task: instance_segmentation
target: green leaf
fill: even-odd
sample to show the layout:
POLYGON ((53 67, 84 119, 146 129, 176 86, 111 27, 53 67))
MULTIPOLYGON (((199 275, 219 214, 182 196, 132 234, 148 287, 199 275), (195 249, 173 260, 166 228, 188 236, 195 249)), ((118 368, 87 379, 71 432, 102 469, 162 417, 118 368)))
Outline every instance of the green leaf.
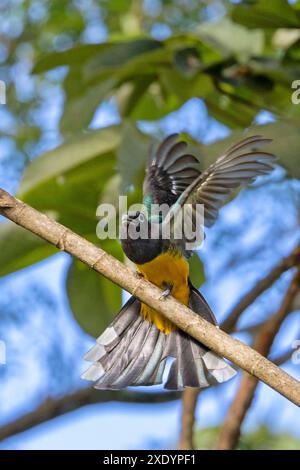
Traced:
POLYGON ((3 276, 28 266, 56 253, 57 249, 37 236, 26 230, 10 222, 0 224, 0 244, 1 248, 0 253, 0 275, 3 276))
POLYGON ((60 66, 80 67, 84 72, 84 80, 88 81, 104 71, 107 70, 112 72, 119 69, 124 66, 132 60, 141 56, 149 54, 150 58, 153 52, 156 59, 156 52, 163 51, 163 43, 154 39, 146 38, 141 39, 127 40, 122 41, 118 40, 96 45, 78 45, 65 51, 52 53, 40 58, 33 69, 33 73, 40 73, 45 72, 60 66))
POLYGON ((125 13, 130 9, 130 5, 127 0, 104 0, 105 6, 111 13, 116 14, 125 13))
POLYGON ((250 28, 296 28, 300 26, 300 19, 296 12, 287 0, 257 0, 247 4, 246 2, 236 6, 232 10, 231 16, 234 21, 250 28))
POLYGON ((81 64, 95 54, 105 50, 109 47, 109 42, 104 44, 83 44, 75 46, 70 49, 66 50, 62 52, 55 52, 44 55, 39 59, 37 61, 31 73, 39 74, 60 66, 72 66, 81 64))
POLYGON ((94 54, 87 63, 85 67, 85 74, 88 79, 106 69, 120 69, 120 67, 124 66, 133 59, 142 55, 147 56, 147 53, 161 49, 164 45, 159 41, 152 39, 145 38, 145 39, 130 40, 117 43, 112 43, 104 50, 98 54, 94 54))
POLYGON ((190 274, 190 278, 193 285, 197 288, 199 288, 205 281, 205 273, 203 264, 199 257, 197 253, 194 253, 190 259, 189 260, 190 274))
POLYGON ((176 69, 164 68, 160 70, 159 75, 160 81, 163 87, 164 93, 171 97, 178 102, 178 107, 183 104, 189 99, 196 96, 203 98, 213 91, 214 87, 210 76, 204 73, 199 74, 195 77, 191 78, 186 78, 179 73, 176 69))
POLYGON ((116 84, 116 78, 112 77, 103 81, 96 85, 84 88, 82 89, 83 93, 72 98, 67 98, 60 124, 61 132, 65 135, 72 134, 74 135, 80 132, 88 126, 93 117, 95 112, 100 104, 108 95, 116 84))
POLYGON ((129 121, 125 121, 124 125, 122 128, 122 141, 117 153, 118 159, 118 169, 121 176, 123 192, 131 185, 136 185, 139 175, 144 172, 147 157, 149 149, 149 146, 151 139, 147 136, 143 134, 129 121))
POLYGON ((300 59, 300 39, 298 39, 295 43, 288 48, 285 55, 285 60, 294 61, 297 63, 299 63, 300 59))
MULTIPOLYGON (((122 301, 122 290, 117 286, 82 263, 77 260, 74 260, 69 270, 67 278, 67 291, 71 309, 76 320, 84 331, 92 336, 97 337, 110 323, 121 307, 122 301)), ((104 242, 105 250, 121 259, 123 258, 121 247, 117 241, 104 242)))
POLYGON ((156 75, 148 75, 144 76, 137 76, 136 79, 129 82, 125 82, 123 86, 120 86, 115 95, 116 100, 118 104, 118 108, 121 115, 125 117, 133 116, 132 114, 141 101, 145 95, 152 82, 156 80, 156 75))
POLYGON ((245 59, 253 55, 259 55, 263 52, 264 44, 264 34, 262 30, 251 31, 239 25, 235 24, 227 18, 225 18, 217 22, 208 22, 201 24, 198 28, 198 32, 202 38, 212 42, 216 46, 226 55, 233 53, 237 54, 245 59))
POLYGON ((178 97, 173 94, 168 94, 164 95, 162 89, 161 84, 157 82, 153 82, 140 99, 134 108, 131 112, 130 117, 133 120, 157 120, 162 118, 169 113, 178 109, 182 101, 178 97))
POLYGON ((250 126, 259 109, 258 107, 248 105, 247 103, 241 102, 234 95, 230 96, 216 92, 208 94, 205 98, 205 101, 210 115, 231 128, 244 128, 250 126))
POLYGON ((65 143, 51 151, 32 161, 26 170, 19 191, 19 197, 24 198, 29 191, 52 178, 58 178, 63 177, 64 173, 77 167, 84 163, 92 160, 102 154, 106 154, 115 151, 120 142, 120 131, 118 127, 112 127, 86 133, 69 140, 65 143))
MULTIPOLYGON (((20 198, 83 236, 91 238, 91 234, 95 234, 97 223, 96 210, 103 190, 108 180, 115 174, 115 155, 116 149, 120 142, 120 131, 117 127, 93 132, 83 135, 64 144, 30 163, 25 173, 19 194, 20 198)), ((26 231, 14 225, 3 223, 0 227, 0 245, 6 248, 1 250, 0 259, 0 274, 4 275, 32 264, 45 258, 56 252, 55 248, 26 231)))

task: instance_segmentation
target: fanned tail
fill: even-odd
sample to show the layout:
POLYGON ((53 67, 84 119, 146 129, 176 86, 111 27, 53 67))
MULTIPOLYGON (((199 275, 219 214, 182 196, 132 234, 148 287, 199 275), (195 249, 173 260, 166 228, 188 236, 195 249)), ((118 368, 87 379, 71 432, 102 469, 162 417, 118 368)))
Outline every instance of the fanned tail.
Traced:
MULTIPOLYGON (((235 375, 236 371, 223 359, 182 331, 177 329, 166 335, 154 325, 143 319, 140 314, 141 302, 133 296, 121 310, 112 323, 97 340, 96 345, 85 355, 85 359, 94 363, 82 376, 83 379, 94 381, 94 388, 116 390, 125 388, 129 386, 154 385, 162 383, 168 356, 174 359, 165 384, 166 389, 179 390, 185 387, 192 387, 203 388, 215 383, 226 381, 235 375)), ((194 311, 210 322, 216 324, 214 316, 202 295, 191 285, 191 290, 189 306, 194 311)))

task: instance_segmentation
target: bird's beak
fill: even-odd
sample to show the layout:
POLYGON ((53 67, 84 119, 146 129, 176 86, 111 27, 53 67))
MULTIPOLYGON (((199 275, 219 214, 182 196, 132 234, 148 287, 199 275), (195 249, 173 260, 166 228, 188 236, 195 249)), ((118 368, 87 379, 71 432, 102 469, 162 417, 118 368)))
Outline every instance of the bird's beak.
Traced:
POLYGON ((122 224, 128 226, 130 223, 135 222, 138 216, 139 215, 135 213, 129 214, 131 213, 126 213, 122 215, 122 224))

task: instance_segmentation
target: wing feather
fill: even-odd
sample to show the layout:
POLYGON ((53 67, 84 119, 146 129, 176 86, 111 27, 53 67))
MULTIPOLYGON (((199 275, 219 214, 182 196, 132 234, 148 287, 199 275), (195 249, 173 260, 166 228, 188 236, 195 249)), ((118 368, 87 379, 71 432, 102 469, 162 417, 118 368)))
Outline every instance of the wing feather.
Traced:
POLYGON ((172 134, 163 141, 156 150, 154 146, 151 147, 143 187, 144 197, 156 204, 168 204, 172 206, 180 195, 200 174, 199 163, 196 157, 185 152, 187 147, 187 143, 182 141, 178 141, 179 134, 172 134))
POLYGON ((261 136, 253 136, 245 139, 234 145, 204 172, 198 176, 180 196, 166 218, 166 222, 171 223, 174 230, 176 223, 176 218, 183 206, 187 204, 193 205, 204 204, 204 222, 205 226, 209 227, 213 225, 217 217, 220 208, 232 194, 237 189, 253 182, 257 176, 269 174, 273 169, 273 164, 276 159, 275 155, 260 150, 261 146, 268 144, 272 141, 261 136))

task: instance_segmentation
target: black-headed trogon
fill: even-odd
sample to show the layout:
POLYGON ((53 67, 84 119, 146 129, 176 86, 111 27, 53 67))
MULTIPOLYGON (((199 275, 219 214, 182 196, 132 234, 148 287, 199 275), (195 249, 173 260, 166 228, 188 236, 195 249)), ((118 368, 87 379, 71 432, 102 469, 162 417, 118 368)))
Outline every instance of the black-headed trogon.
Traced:
MULTIPOLYGON (((203 388, 217 382, 223 382, 235 375, 235 371, 226 361, 182 331, 158 313, 133 296, 123 307, 112 323, 97 340, 96 345, 85 355, 85 359, 93 363, 81 378, 93 381, 96 389, 121 389, 129 386, 162 384, 167 358, 173 358, 164 387, 173 390, 189 387, 203 388)), ((143 188, 144 194, 144 204, 150 214, 152 204, 166 204, 170 207, 169 220, 176 219, 177 210, 188 205, 192 208, 191 216, 192 222, 197 204, 204 204, 204 225, 210 227, 217 218, 219 208, 238 188, 254 181, 257 176, 269 173, 273 168, 274 155, 260 150, 261 147, 271 141, 260 136, 248 137, 232 147, 205 171, 201 173, 198 167, 198 160, 192 155, 186 153, 186 142, 178 142, 178 134, 173 134, 166 138, 157 149, 150 151, 143 188)), ((122 246, 127 257, 136 264, 138 272, 147 279, 174 297, 213 324, 217 324, 215 317, 202 295, 189 281, 189 264, 187 260, 191 253, 186 250, 185 240, 176 240, 170 233, 170 239, 160 237, 138 238, 122 237, 122 246)), ((122 232, 128 235, 132 227, 139 230, 151 224, 151 216, 147 217, 141 211, 126 213, 122 220, 122 232)), ((160 227, 165 220, 159 219, 154 222, 160 227)))

